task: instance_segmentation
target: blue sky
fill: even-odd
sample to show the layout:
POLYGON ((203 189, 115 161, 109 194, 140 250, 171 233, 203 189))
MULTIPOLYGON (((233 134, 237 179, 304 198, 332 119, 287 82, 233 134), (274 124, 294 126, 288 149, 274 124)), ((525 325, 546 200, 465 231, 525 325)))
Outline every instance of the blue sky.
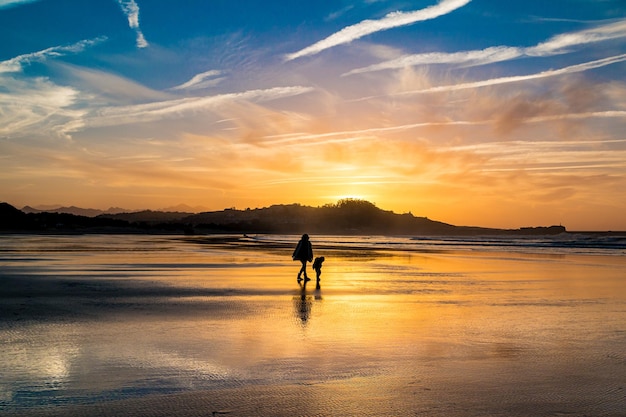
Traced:
POLYGON ((365 198, 386 209, 422 215, 451 223, 501 227, 562 223, 577 229, 625 229, 626 190, 626 2, 589 0, 507 2, 482 0, 401 1, 387 0, 285 2, 281 1, 0 0, 0 187, 1 199, 15 205, 70 204, 86 207, 160 208, 183 203, 208 209, 261 207, 277 203, 325 204, 346 197, 365 198))

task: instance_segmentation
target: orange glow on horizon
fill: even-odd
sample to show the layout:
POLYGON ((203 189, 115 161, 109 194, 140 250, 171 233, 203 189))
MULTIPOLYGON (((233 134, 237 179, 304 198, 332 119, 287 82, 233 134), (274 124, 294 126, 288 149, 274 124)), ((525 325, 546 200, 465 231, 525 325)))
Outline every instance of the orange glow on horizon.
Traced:
MULTIPOLYGON (((615 113, 552 117, 552 99, 528 92, 524 100, 503 88, 485 88, 477 98, 473 92, 435 93, 418 97, 393 95, 359 102, 349 102, 323 94, 301 95, 287 99, 289 111, 240 100, 218 108, 212 114, 189 118, 189 126, 197 126, 194 132, 169 133, 173 122, 166 120, 144 128, 156 137, 150 141, 120 140, 106 136, 106 140, 91 141, 86 133, 74 133, 76 142, 85 141, 89 146, 57 149, 46 143, 35 154, 18 142, 3 143, 6 152, 21 157, 4 161, 6 168, 0 182, 6 201, 18 207, 54 204, 92 208, 160 209, 181 204, 215 210, 233 207, 243 209, 295 203, 319 207, 348 197, 374 202, 379 208, 458 225, 509 228, 563 224, 570 230, 626 230, 624 207, 626 140, 607 136, 604 120, 624 129, 625 116, 615 113), (549 112, 545 117, 525 114, 530 99, 538 109, 542 99, 549 112), (459 101, 472 101, 472 106, 456 106, 459 101), (492 118, 496 109, 503 110, 497 119, 492 118), (159 126, 165 133, 160 135, 154 130, 159 126)), ((387 90, 433 84, 428 74, 406 71, 387 90)), ((555 88, 584 94, 590 87, 575 78, 562 80, 555 88)), ((626 87, 612 89, 612 100, 626 99, 626 87)), ((122 138, 132 135, 135 128, 121 126, 118 133, 122 138)))

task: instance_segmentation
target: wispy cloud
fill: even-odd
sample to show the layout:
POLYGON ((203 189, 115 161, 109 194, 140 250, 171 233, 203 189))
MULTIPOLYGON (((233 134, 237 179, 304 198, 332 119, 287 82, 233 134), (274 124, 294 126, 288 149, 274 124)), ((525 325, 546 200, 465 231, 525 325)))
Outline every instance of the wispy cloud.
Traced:
POLYGON ((57 57, 81 52, 87 48, 103 42, 108 39, 105 37, 99 37, 94 39, 84 40, 75 43, 71 45, 50 47, 44 50, 18 56, 8 60, 0 62, 0 73, 21 72, 24 66, 34 62, 41 62, 49 58, 57 57))
POLYGON ((395 59, 366 67, 355 69, 344 74, 343 76, 385 70, 405 68, 411 66, 438 64, 451 64, 469 66, 483 65, 498 62, 507 61, 525 56, 544 57, 567 53, 571 47, 626 37, 626 20, 624 20, 594 28, 581 31, 562 34, 553 37, 546 41, 531 47, 522 47, 500 46, 491 47, 481 50, 475 50, 450 53, 441 52, 404 55, 395 59))
POLYGON ((21 73, 24 67, 34 62, 43 62, 49 59, 82 52, 87 48, 105 41, 107 37, 100 37, 95 39, 83 40, 70 45, 52 47, 40 51, 21 55, 5 61, 0 62, 0 83, 3 87, 0 93, 0 135, 13 136, 23 136, 47 129, 54 130, 55 126, 84 115, 84 111, 72 108, 79 96, 79 91, 72 87, 58 85, 44 77, 29 78, 22 77, 21 73))
POLYGON ((331 132, 325 133, 295 133, 264 136, 267 140, 266 144, 279 145, 284 145, 290 143, 296 143, 300 146, 317 146, 321 143, 325 144, 329 143, 346 142, 352 142, 364 139, 371 139, 373 135, 394 132, 400 132, 415 129, 429 127, 464 126, 481 125, 491 123, 489 119, 488 121, 456 121, 428 122, 416 123, 386 127, 331 132))
POLYGON ((172 94, 162 91, 152 89, 134 80, 109 72, 97 69, 63 63, 57 66, 57 70, 62 71, 67 79, 73 80, 72 85, 82 92, 87 102, 84 103, 87 107, 96 108, 114 104, 115 105, 122 105, 134 103, 142 103, 172 99, 172 94))
POLYGON ((615 56, 553 70, 544 71, 539 73, 517 76, 503 77, 473 82, 433 87, 429 88, 398 93, 395 95, 405 95, 439 92, 446 92, 504 84, 556 76, 565 74, 576 73, 602 67, 616 63, 626 61, 626 54, 615 56))
POLYGON ((60 123, 82 116, 82 112, 71 108, 76 101, 79 92, 73 88, 57 85, 44 78, 38 78, 25 80, 13 78, 5 74, 1 80, 5 92, 0 91, 0 135, 8 137, 21 136, 27 136, 36 131, 44 131, 48 132, 60 123))
POLYGON ((293 86, 265 89, 251 90, 238 93, 231 93, 212 96, 177 99, 142 104, 101 108, 85 119, 74 121, 65 125, 62 129, 63 133, 69 133, 89 127, 99 127, 151 122, 171 117, 181 117, 197 112, 215 109, 223 105, 238 101, 248 101, 263 102, 307 93, 313 91, 312 87, 293 86))
POLYGON ((0 9, 14 7, 18 6, 22 4, 30 3, 38 1, 39 0, 0 0, 0 9))
POLYGON ((345 76, 357 74, 384 70, 405 68, 411 66, 438 64, 447 64, 480 65, 514 59, 520 57, 524 54, 523 48, 499 46, 497 47, 492 47, 481 50, 466 51, 451 53, 439 52, 405 55, 395 59, 366 67, 355 69, 341 75, 345 76))
POLYGON ((132 29, 136 32, 136 44, 138 48, 143 48, 149 45, 145 38, 143 33, 140 28, 139 21, 139 7, 134 0, 117 0, 120 6, 127 17, 128 18, 129 26, 132 29))
POLYGON ((531 56, 548 56, 568 52, 567 48, 574 46, 588 44, 608 40, 626 37, 626 20, 622 20, 617 22, 577 32, 567 33, 555 36, 545 42, 541 43, 534 47, 524 48, 524 54, 531 56))
MULTIPOLYGON (((607 110, 609 111, 588 112, 584 113, 570 114, 564 114, 547 116, 543 116, 533 117, 525 121, 529 123, 534 123, 550 121, 567 120, 584 120, 592 118, 626 118, 626 111, 616 110, 607 110)), ((615 142, 621 142, 625 140, 618 140, 615 142)))
POLYGON ((223 73, 218 70, 211 70, 196 75, 186 82, 177 86, 170 88, 170 90, 195 90, 202 89, 215 86, 218 83, 224 79, 224 77, 219 77, 223 73))
POLYGON ((336 19, 340 17, 354 8, 354 5, 348 5, 337 11, 331 13, 324 19, 327 21, 331 21, 336 19))
POLYGON ((285 55, 285 61, 293 60, 305 56, 313 55, 335 46, 351 42, 367 35, 397 27, 404 26, 417 22, 436 18, 449 13, 467 4, 472 0, 442 0, 440 3, 417 11, 409 12, 394 12, 387 14, 384 18, 377 20, 366 20, 351 26, 347 27, 312 45, 294 53, 285 55))

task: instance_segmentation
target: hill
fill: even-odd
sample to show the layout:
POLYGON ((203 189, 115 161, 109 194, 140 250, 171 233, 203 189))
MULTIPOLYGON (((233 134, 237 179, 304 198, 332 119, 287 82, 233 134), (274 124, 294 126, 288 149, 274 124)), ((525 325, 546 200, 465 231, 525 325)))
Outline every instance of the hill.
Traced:
POLYGON ((117 214, 142 213, 158 213, 162 212, 167 213, 182 213, 188 215, 194 213, 198 213, 207 210, 199 205, 194 207, 183 204, 178 204, 180 205, 160 209, 155 211, 147 210, 132 210, 116 207, 111 207, 106 210, 76 207, 77 206, 62 206, 58 205, 42 206, 33 207, 29 206, 24 206, 21 211, 28 214, 35 213, 58 213, 71 214, 79 216, 94 217, 104 214, 112 215, 117 214))
POLYGON ((144 211, 114 214, 103 214, 97 217, 115 219, 135 223, 144 223, 153 225, 159 223, 184 223, 182 220, 191 215, 191 213, 185 212, 155 211, 149 210, 142 210, 144 211))
POLYGON ((181 221, 200 231, 249 231, 259 233, 289 233, 350 234, 366 235, 370 234, 389 235, 474 235, 519 234, 555 234, 565 232, 565 228, 561 226, 541 227, 531 227, 520 229, 497 229, 476 227, 456 226, 422 217, 415 217, 411 213, 399 214, 381 209, 368 201, 352 199, 344 199, 335 204, 331 204, 316 208, 297 204, 285 205, 276 205, 264 208, 240 210, 228 209, 222 211, 201 213, 184 217, 181 221))
POLYGON ((14 230, 20 228, 26 230, 31 230, 34 226, 29 220, 28 215, 7 203, 3 202, 0 205, 0 230, 14 230))
POLYGON ((66 213, 46 212, 30 213, 26 213, 14 207, 7 203, 0 203, 0 231, 11 232, 82 232, 90 231, 96 232, 110 232, 116 230, 129 230, 130 223, 113 219, 101 218, 94 218, 66 213))
POLYGON ((316 234, 403 235, 502 235, 506 234, 523 235, 558 234, 566 231, 564 226, 530 227, 518 229, 497 229, 476 227, 456 226, 422 217, 415 217, 410 213, 400 214, 380 209, 372 203, 362 200, 347 199, 320 207, 303 206, 299 204, 278 205, 262 208, 241 210, 231 209, 193 214, 182 212, 145 211, 129 213, 103 214, 93 217, 63 213, 35 212, 25 213, 5 203, 0 204, 0 215, 3 220, 0 224, 0 229, 7 231, 62 231, 134 233, 195 233, 199 234, 218 233, 272 233, 291 234, 312 233, 316 234))
POLYGON ((49 213, 70 214, 79 216, 94 217, 103 214, 111 214, 126 213, 130 211, 120 208, 116 207, 112 207, 106 210, 93 209, 76 207, 77 206, 62 207, 62 206, 50 208, 37 208, 28 206, 22 208, 23 212, 28 214, 37 213, 49 213))

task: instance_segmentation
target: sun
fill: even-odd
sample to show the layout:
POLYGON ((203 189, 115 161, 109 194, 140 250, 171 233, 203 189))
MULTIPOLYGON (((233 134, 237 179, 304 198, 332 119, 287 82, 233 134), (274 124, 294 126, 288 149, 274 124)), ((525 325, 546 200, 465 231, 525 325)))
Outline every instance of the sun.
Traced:
POLYGON ((361 194, 344 194, 346 195, 342 195, 335 197, 338 199, 350 199, 363 200, 367 198, 361 194))
POLYGON ((367 196, 366 196, 362 194, 342 194, 344 195, 338 195, 329 197, 335 201, 346 200, 368 200, 367 196))

